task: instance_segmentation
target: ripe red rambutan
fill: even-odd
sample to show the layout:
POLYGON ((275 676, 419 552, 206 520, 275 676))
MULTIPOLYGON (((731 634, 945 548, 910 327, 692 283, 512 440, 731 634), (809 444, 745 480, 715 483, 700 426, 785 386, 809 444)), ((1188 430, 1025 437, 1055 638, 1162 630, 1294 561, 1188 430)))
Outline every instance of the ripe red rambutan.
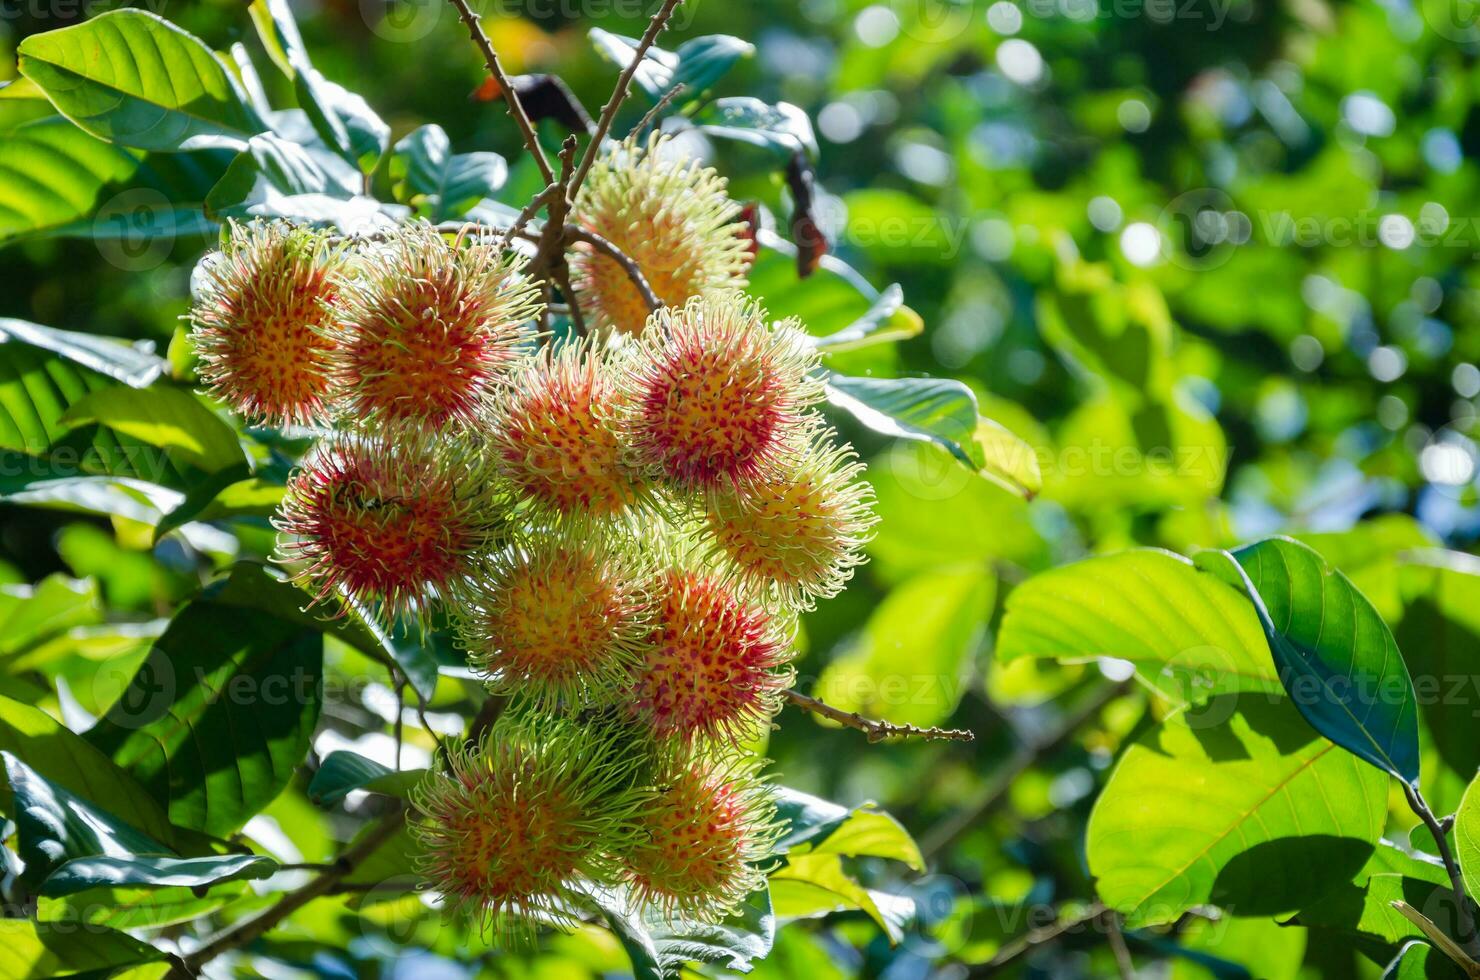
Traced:
POLYGON ((637 713, 660 739, 688 743, 701 739, 737 742, 774 715, 780 706, 781 693, 793 684, 791 636, 772 613, 752 603, 731 583, 693 561, 671 561, 659 572, 653 626, 645 662, 636 675, 634 698, 637 713))
POLYGON ((341 264, 341 252, 331 249, 321 234, 281 222, 229 223, 228 237, 220 252, 200 263, 198 297, 191 311, 192 339, 199 354, 199 374, 210 390, 245 418, 274 426, 320 422, 328 413, 326 402, 330 389, 328 359, 334 345, 324 331, 338 293, 332 272, 341 264))
POLYGON ((728 559, 751 592, 799 609, 810 609, 818 598, 828 598, 842 591, 856 566, 864 562, 862 551, 877 520, 872 511, 873 489, 859 478, 864 468, 850 447, 832 444, 833 433, 815 428, 801 439, 789 467, 745 484, 717 488, 705 497, 705 525, 716 552, 728 559))
POLYGON ((764 886, 766 873, 758 864, 770 857, 781 831, 771 790, 756 775, 756 763, 748 757, 714 761, 689 752, 660 761, 655 774, 655 798, 644 806, 636 842, 620 854, 623 878, 635 903, 654 906, 666 914, 704 922, 717 921, 734 911, 750 893, 764 886))
MULTIPOLYGON (((745 225, 736 221, 741 209, 726 194, 726 180, 694 160, 675 159, 675 148, 668 137, 654 135, 644 147, 629 139, 597 159, 575 201, 571 218, 582 228, 606 238, 636 263, 656 296, 667 305, 680 306, 696 295, 744 288, 750 259, 745 225)), ((624 269, 611 258, 582 244, 569 257, 576 298, 596 330, 640 334, 651 311, 624 269)))
POLYGON ((623 442, 621 406, 625 393, 608 358, 584 344, 569 344, 552 354, 548 348, 522 363, 494 412, 491 437, 495 458, 502 472, 550 519, 574 515, 613 516, 647 496, 645 477, 628 463, 623 442))
POLYGON ((425 613, 433 601, 445 595, 495 539, 503 526, 506 504, 476 455, 454 440, 405 435, 394 441, 341 432, 320 442, 291 477, 275 525, 281 533, 278 560, 294 570, 296 579, 322 600, 334 593, 390 618, 425 613))
POLYGON ((419 868, 429 883, 446 898, 452 911, 477 923, 484 933, 506 942, 528 941, 541 923, 572 930, 577 924, 572 911, 582 900, 581 881, 613 881, 618 869, 611 855, 631 847, 638 810, 648 795, 630 787, 639 759, 602 732, 553 715, 504 716, 478 745, 467 742, 449 748, 442 766, 413 791, 413 804, 424 818, 411 826, 425 852, 419 868))
POLYGON ((806 423, 805 409, 821 399, 824 386, 814 374, 819 357, 792 321, 769 327, 764 310, 754 301, 734 292, 694 299, 682 308, 658 310, 642 338, 640 351, 628 360, 632 395, 629 415, 634 458, 687 489, 703 489, 756 479, 781 464, 799 429, 806 423))
POLYGON ((469 423, 478 416, 492 390, 507 377, 521 341, 521 326, 540 312, 538 288, 522 272, 524 259, 505 257, 496 243, 459 236, 450 241, 427 223, 413 223, 357 258, 353 275, 340 277, 343 300, 333 324, 336 346, 331 359, 332 375, 344 412, 358 423, 403 424, 434 430, 451 421, 469 423))
POLYGON ((651 631, 650 571, 635 546, 592 527, 581 532, 537 534, 524 544, 506 549, 473 572, 456 596, 455 611, 458 638, 472 665, 487 676, 490 689, 503 694, 526 694, 542 705, 554 700, 573 705, 609 700, 623 690, 623 682, 643 659, 646 638, 651 631))

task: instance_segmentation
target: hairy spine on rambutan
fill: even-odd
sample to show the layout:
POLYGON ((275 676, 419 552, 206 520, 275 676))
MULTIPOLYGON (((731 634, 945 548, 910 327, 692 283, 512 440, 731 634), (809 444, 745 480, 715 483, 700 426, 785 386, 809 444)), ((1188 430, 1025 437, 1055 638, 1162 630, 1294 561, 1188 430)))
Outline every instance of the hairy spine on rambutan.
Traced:
POLYGON ((654 798, 644 807, 639 832, 630 848, 620 854, 623 880, 635 905, 655 907, 667 915, 709 923, 733 913, 748 895, 764 886, 766 878, 764 863, 772 856, 782 829, 777 817, 773 791, 757 776, 758 762, 752 757, 708 757, 700 752, 667 753, 655 766, 654 798))
POLYGON ((394 441, 357 433, 336 433, 317 444, 290 478, 275 526, 281 533, 277 557, 320 602, 334 594, 392 621, 403 615, 423 615, 460 580, 503 533, 508 505, 482 458, 459 440, 402 433, 394 441))
MULTIPOLYGON (((726 194, 726 181, 712 169, 680 157, 669 138, 655 134, 644 146, 630 139, 598 158, 575 201, 571 219, 582 228, 608 240, 635 262, 657 298, 667 305, 680 306, 694 296, 744 288, 750 260, 744 225, 736 222, 741 210, 726 194)), ((610 257, 584 244, 569 257, 576 299, 596 330, 640 334, 651 310, 624 268, 610 257)))
POLYGON ((211 392, 249 420, 277 425, 318 423, 328 415, 327 399, 330 391, 329 359, 334 343, 324 332, 339 292, 333 274, 342 262, 342 252, 331 247, 320 233, 281 222, 256 221, 249 224, 229 223, 222 251, 204 259, 198 269, 197 298, 191 310, 192 339, 199 356, 199 374, 211 392))
POLYGON ((634 459, 684 488, 702 490, 761 478, 785 462, 785 455, 808 420, 806 409, 822 399, 823 383, 815 376, 819 356, 793 320, 769 327, 764 308, 738 293, 700 297, 677 309, 665 308, 652 315, 638 353, 627 360, 631 392, 629 429, 634 459))
POLYGON ((688 744, 700 741, 720 741, 737 744, 779 711, 782 693, 793 684, 791 628, 771 612, 752 602, 734 582, 708 568, 702 556, 676 547, 673 554, 664 556, 657 579, 653 623, 645 662, 637 673, 633 697, 636 711, 659 740, 688 744))
POLYGON ((496 242, 459 235, 450 240, 427 223, 412 223, 358 256, 352 274, 340 279, 344 298, 334 322, 333 380, 345 414, 355 423, 406 425, 432 430, 451 422, 470 423, 482 412, 491 393, 504 381, 519 351, 522 325, 536 318, 542 309, 537 286, 523 274, 524 259, 504 255, 496 242))
POLYGON ((634 773, 645 763, 640 754, 602 730, 551 714, 505 714, 479 744, 465 742, 449 747, 441 766, 416 788, 412 800, 422 818, 411 825, 424 851, 419 868, 431 886, 445 897, 452 912, 478 924, 486 936, 515 945, 530 939, 541 924, 571 930, 578 924, 574 912, 583 905, 582 881, 613 882, 620 870, 613 856, 631 848, 638 817, 650 794, 634 786, 634 773))
POLYGON ((606 517, 620 514, 630 506, 647 500, 650 489, 644 476, 627 461, 622 429, 622 405, 627 394, 608 355, 584 343, 573 343, 553 352, 548 347, 522 363, 493 412, 490 437, 496 461, 504 474, 530 499, 542 516, 552 519, 586 516, 606 517))
POLYGON ((856 567, 866 560, 862 553, 875 523, 872 487, 861 479, 864 469, 850 446, 833 444, 834 433, 817 425, 800 437, 788 465, 747 484, 720 486, 706 495, 704 524, 714 552, 730 563, 751 592, 800 610, 812 608, 817 600, 841 593, 856 567))
POLYGON ((523 694, 544 707, 577 706, 610 701, 624 692, 624 681, 643 660, 652 623, 651 568, 636 544, 595 525, 530 534, 526 542, 506 548, 472 571, 453 602, 457 638, 473 666, 486 677, 489 688, 499 694, 523 694))

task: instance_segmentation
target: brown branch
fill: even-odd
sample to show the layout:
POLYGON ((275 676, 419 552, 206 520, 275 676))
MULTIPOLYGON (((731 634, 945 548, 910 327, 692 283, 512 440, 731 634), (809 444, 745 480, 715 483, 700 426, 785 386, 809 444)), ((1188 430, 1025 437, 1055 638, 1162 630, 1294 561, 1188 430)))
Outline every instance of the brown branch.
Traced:
POLYGON ((1069 932, 1101 919, 1109 911, 1102 905, 1094 902, 1078 915, 1058 920, 1050 924, 1034 930, 1003 946, 990 961, 970 970, 968 977, 984 977, 993 975, 1017 959, 1039 947, 1052 942, 1069 932))
POLYGON ((1460 868, 1451 851, 1443 825, 1434 815, 1417 786, 1401 781, 1408 805, 1430 831, 1450 879, 1452 891, 1457 904, 1455 933, 1466 954, 1473 960, 1480 960, 1480 937, 1477 933, 1475 919, 1460 868))
POLYGON ((670 106, 677 97, 687 90, 687 85, 683 83, 677 83, 664 93, 660 98, 629 133, 629 138, 641 133, 656 121, 658 115, 670 106))
POLYGON ((456 9, 467 28, 471 39, 481 52, 489 71, 498 85, 510 112, 521 132, 526 147, 534 158, 546 183, 554 183, 555 177, 550 165, 541 148, 531 122, 498 57, 496 52, 466 0, 448 0, 456 9))
POLYGON ((1102 687, 1069 714, 1051 732, 1019 748, 975 801, 948 817, 921 837, 921 850, 928 858, 947 847, 1005 801, 1017 779, 1032 766, 1057 751, 1073 738, 1081 727, 1100 712, 1106 705, 1127 690, 1131 682, 1127 681, 1102 687))
POLYGON ((879 720, 867 719, 855 712, 848 712, 789 688, 784 693, 789 702, 795 706, 833 721, 843 726, 863 732, 871 743, 891 738, 915 737, 927 740, 974 741, 974 734, 967 730, 932 728, 922 728, 912 725, 891 723, 879 720))
POLYGON ((639 292, 651 311, 656 311, 665 305, 653 290, 649 282, 635 261, 625 254, 613 243, 597 233, 581 228, 569 227, 566 234, 567 239, 585 243, 620 265, 639 292))
POLYGON ((198 949, 182 958, 180 962, 171 972, 170 978, 197 977, 205 964, 226 952, 251 944, 294 913, 316 899, 336 892, 359 865, 395 835, 405 825, 406 811, 404 805, 398 804, 394 810, 383 817, 363 838, 346 849, 329 869, 302 887, 286 894, 275 904, 256 917, 230 927, 198 949))
POLYGON ((638 44, 632 60, 621 72, 610 98, 603 108, 596 127, 568 191, 572 203, 610 130, 617 112, 630 91, 632 79, 658 36, 667 25, 675 9, 684 0, 664 0, 663 5, 653 17, 638 44))

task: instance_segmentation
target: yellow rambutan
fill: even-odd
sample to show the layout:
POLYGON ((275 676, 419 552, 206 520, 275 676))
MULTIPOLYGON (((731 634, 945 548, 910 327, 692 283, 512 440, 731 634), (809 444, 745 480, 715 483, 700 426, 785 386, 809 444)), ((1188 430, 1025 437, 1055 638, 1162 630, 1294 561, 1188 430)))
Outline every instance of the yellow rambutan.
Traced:
MULTIPOLYGON (((655 134, 644 146, 629 139, 597 159, 574 203, 572 219, 578 226, 602 236, 635 261, 657 298, 667 305, 681 306, 694 296, 744 288, 750 259, 744 224, 737 221, 741 209, 726 195, 726 181, 711 168, 678 157, 669 138, 655 134)), ((650 310, 637 287, 617 261, 583 244, 575 250, 570 260, 576 299, 596 329, 636 335, 642 331, 650 310)))
POLYGON ((522 325, 536 318, 541 308, 537 286, 523 274, 523 258, 505 256, 495 242, 459 234, 450 240, 426 222, 405 225, 383 243, 375 243, 357 257, 352 274, 340 278, 343 300, 334 319, 335 348, 331 358, 332 375, 343 411, 355 423, 408 425, 434 430, 450 422, 470 422, 478 416, 491 392, 505 379, 517 355, 522 325))
POLYGON ((516 943, 530 938, 541 924, 572 930, 577 923, 575 912, 583 903, 582 881, 611 882, 618 871, 613 855, 631 847, 638 810, 648 795, 631 787, 640 756, 601 731, 554 715, 505 715, 478 745, 467 741, 449 748, 442 764, 413 792, 413 804, 422 817, 411 826, 425 852, 420 869, 430 885, 446 898, 452 911, 473 921, 497 940, 516 943))
POLYGON ((628 463, 623 442, 621 405, 627 394, 607 356, 583 343, 568 344, 553 353, 547 348, 521 363, 494 412, 491 433, 494 456, 501 470, 547 517, 614 516, 647 495, 645 476, 628 463))
POLYGON ((756 775, 756 763, 749 758, 709 759, 693 753, 681 753, 659 762, 655 775, 655 797, 643 807, 639 831, 630 847, 620 854, 623 878, 635 903, 656 907, 666 914, 699 921, 716 921, 733 912, 749 894, 765 885, 766 875, 760 864, 770 857, 781 831, 771 790, 756 775))
POLYGON ((715 551, 731 562, 748 588, 757 594, 800 609, 812 608, 816 600, 841 593, 856 566, 866 561, 862 553, 876 519, 872 509, 873 489, 859 478, 864 469, 850 446, 834 446, 832 432, 815 428, 800 439, 796 452, 787 455, 791 464, 746 484, 722 485, 706 495, 704 524, 715 551))
POLYGON ((507 506, 476 455, 456 440, 405 435, 393 441, 351 433, 338 433, 318 443, 290 478, 275 525, 281 533, 278 559, 293 571, 297 580, 322 600, 336 594, 390 618, 424 612, 466 574, 502 531, 507 506))
POLYGON ((595 527, 579 530, 533 534, 526 543, 506 549, 476 569, 459 591, 455 605, 456 634, 472 665, 487 677, 490 689, 503 694, 524 694, 543 704, 558 700, 572 706, 612 699, 623 690, 623 681, 642 660, 651 627, 650 569, 635 546, 595 527))
POLYGON ((704 489, 757 479, 778 466, 807 420, 806 409, 821 399, 824 385, 815 374, 819 357, 792 320, 769 327, 764 310, 755 301, 735 292, 694 299, 681 308, 664 308, 653 315, 637 352, 627 360, 632 399, 628 408, 634 460, 687 489, 704 489))
POLYGON ((198 296, 190 314, 193 342, 199 354, 199 374, 210 390, 248 420, 275 425, 320 422, 326 415, 330 383, 328 361, 334 343, 323 330, 339 292, 333 274, 341 263, 341 252, 330 247, 321 233, 280 222, 257 221, 249 224, 229 223, 227 239, 220 252, 207 257, 199 267, 198 296))

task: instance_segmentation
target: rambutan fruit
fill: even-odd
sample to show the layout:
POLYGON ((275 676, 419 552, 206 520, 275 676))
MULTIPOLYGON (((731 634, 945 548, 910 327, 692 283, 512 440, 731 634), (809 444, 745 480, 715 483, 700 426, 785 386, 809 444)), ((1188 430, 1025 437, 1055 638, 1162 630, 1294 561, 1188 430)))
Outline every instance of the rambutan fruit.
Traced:
POLYGON ((332 375, 343 412, 354 422, 436 429, 450 422, 471 422, 481 413, 491 392, 505 379, 519 351, 522 325, 536 317, 541 309, 538 288, 523 273, 523 258, 506 257, 494 242, 459 235, 451 241, 427 223, 411 223, 358 257, 353 274, 340 279, 343 299, 334 322, 335 347, 331 360, 332 375))
POLYGON ((791 635, 774 614, 753 603, 731 582, 693 560, 666 560, 658 573, 653 624, 645 662, 637 672, 633 697, 636 711, 659 740, 690 744, 698 740, 739 741, 777 713, 782 693, 793 684, 791 635))
POLYGON ((502 718, 478 745, 466 741, 447 750, 443 764, 414 790, 412 802, 423 818, 411 826, 425 852, 419 868, 430 885, 445 897, 452 912, 477 923, 485 934, 512 944, 530 939, 541 923, 571 930, 577 923, 573 913, 582 903, 581 881, 611 882, 619 872, 613 854, 626 851, 633 841, 638 810, 649 796, 632 785, 641 757, 601 731, 555 715, 526 714, 502 718))
POLYGON ((401 615, 422 615, 460 579, 497 538, 503 527, 508 505, 477 455, 454 439, 405 434, 393 441, 341 432, 320 442, 290 478, 275 526, 281 533, 278 558, 319 601, 335 594, 393 620, 401 615))
POLYGON ((864 468, 850 446, 835 446, 832 432, 815 428, 800 439, 790 466, 743 485, 721 486, 705 496, 705 526, 715 551, 729 560, 750 591, 798 609, 811 609, 817 599, 831 597, 842 591, 856 566, 864 562, 862 551, 877 520, 872 510, 873 489, 859 478, 864 468))
POLYGON ((456 634, 472 665, 487 677, 490 689, 502 694, 524 694, 545 705, 554 700, 576 706, 611 699, 624 689, 623 681, 643 660, 646 641, 651 631, 650 571, 640 551, 631 543, 595 527, 583 530, 533 535, 527 543, 505 549, 469 575, 455 602, 456 634))
POLYGON ((272 425, 309 424, 326 418, 330 381, 328 361, 334 342, 323 331, 339 291, 333 273, 341 263, 341 252, 331 248, 320 233, 283 222, 255 222, 248 224, 231 223, 223 249, 200 263, 198 296, 190 314, 193 341, 199 356, 199 374, 210 390, 248 420, 272 425))
POLYGON ((771 790, 756 775, 757 766, 753 758, 707 759, 695 753, 675 753, 658 763, 655 774, 655 797, 643 807, 638 836, 632 846, 620 854, 623 880, 635 905, 656 907, 665 914, 703 922, 717 921, 734 911, 750 893, 764 886, 766 875, 760 864, 770 857, 781 831, 771 790))
POLYGON ((576 516, 612 517, 647 496, 647 479, 627 461, 623 438, 621 405, 627 394, 607 356, 583 343, 567 344, 554 353, 548 348, 522 362, 494 411, 491 435, 494 457, 500 469, 548 519, 576 516))
POLYGON ((807 424, 806 409, 821 399, 824 387, 814 373, 819 357, 792 321, 768 327, 765 312, 755 301, 735 292, 694 299, 681 308, 666 308, 654 313, 637 354, 627 360, 632 391, 629 414, 634 459, 687 489, 704 489, 756 479, 781 464, 797 433, 807 424))
MULTIPOLYGON (((571 219, 579 226, 608 240, 635 262, 657 298, 667 305, 680 306, 693 297, 717 291, 744 289, 750 259, 745 225, 736 221, 741 209, 727 197, 725 179, 696 161, 676 158, 676 149, 667 137, 655 135, 643 146, 630 139, 598 158, 575 200, 571 219)), ((581 244, 569 259, 576 299, 597 331, 639 334, 651 311, 627 272, 611 257, 581 244)))

